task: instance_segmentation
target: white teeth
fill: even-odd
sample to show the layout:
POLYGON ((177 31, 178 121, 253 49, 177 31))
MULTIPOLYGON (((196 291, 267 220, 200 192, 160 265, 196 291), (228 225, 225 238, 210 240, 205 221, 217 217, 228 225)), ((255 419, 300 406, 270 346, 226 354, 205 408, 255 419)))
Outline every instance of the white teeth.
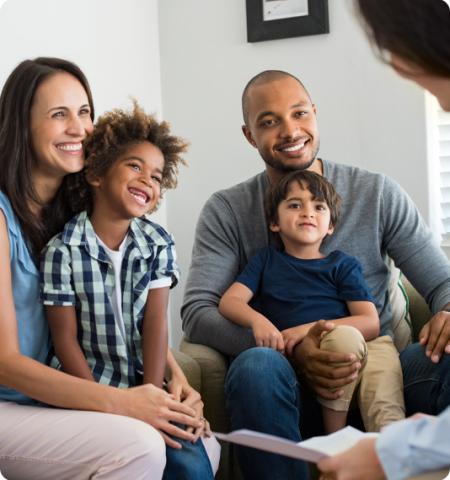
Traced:
POLYGON ((76 151, 81 150, 82 146, 81 143, 77 143, 79 144, 61 144, 57 146, 57 148, 66 151, 76 151))
POLYGON ((286 152, 291 152, 299 150, 303 147, 305 143, 303 142, 304 143, 293 145, 295 146, 283 148, 282 150, 286 152))
POLYGON ((140 205, 145 206, 147 202, 147 196, 143 193, 134 190, 132 191, 130 190, 131 195, 133 195, 133 196, 140 205))

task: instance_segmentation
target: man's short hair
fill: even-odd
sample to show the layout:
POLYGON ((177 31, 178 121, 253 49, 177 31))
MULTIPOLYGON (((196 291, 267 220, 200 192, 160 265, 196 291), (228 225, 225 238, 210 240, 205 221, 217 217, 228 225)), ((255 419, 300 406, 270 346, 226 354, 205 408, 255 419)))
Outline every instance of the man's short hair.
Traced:
POLYGON ((270 187, 266 195, 265 202, 265 207, 266 217, 268 225, 274 224, 278 224, 278 207, 287 197, 290 186, 295 182, 302 188, 306 189, 312 194, 314 199, 325 202, 330 210, 330 226, 335 227, 339 217, 341 203, 341 199, 331 183, 327 181, 324 177, 314 172, 306 170, 298 170, 289 173, 280 179, 281 180, 270 187))
POLYGON ((242 109, 244 122, 247 126, 248 122, 248 98, 250 90, 255 86, 264 84, 272 82, 286 77, 290 77, 297 81, 307 94, 309 98, 310 97, 309 93, 306 89, 302 82, 295 76, 287 72, 279 70, 267 70, 259 73, 249 80, 245 87, 243 91, 242 98, 242 109))

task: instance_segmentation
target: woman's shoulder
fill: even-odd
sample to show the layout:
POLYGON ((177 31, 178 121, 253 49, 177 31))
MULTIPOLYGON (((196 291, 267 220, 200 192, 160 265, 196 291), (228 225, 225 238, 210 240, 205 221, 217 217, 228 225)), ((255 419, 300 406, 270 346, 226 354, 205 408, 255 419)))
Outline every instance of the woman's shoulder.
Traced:
POLYGON ((18 235, 20 232, 20 225, 14 211, 9 199, 4 192, 0 191, 0 209, 3 213, 5 217, 7 225, 8 230, 15 235, 18 235))

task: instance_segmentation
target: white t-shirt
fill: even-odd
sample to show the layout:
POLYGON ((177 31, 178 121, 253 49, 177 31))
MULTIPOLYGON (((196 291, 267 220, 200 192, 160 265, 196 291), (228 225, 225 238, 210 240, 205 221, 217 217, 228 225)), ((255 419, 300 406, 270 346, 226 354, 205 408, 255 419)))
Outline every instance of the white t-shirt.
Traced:
MULTIPOLYGON (((121 273, 122 265, 126 242, 128 236, 127 234, 117 250, 113 250, 106 246, 104 242, 96 235, 98 243, 102 246, 112 263, 114 272, 114 286, 111 299, 112 308, 114 313, 114 317, 123 338, 126 344, 125 328, 122 311, 122 300, 121 277, 121 273)), ((149 284, 149 290, 159 288, 170 287, 172 282, 171 278, 167 277, 151 281, 149 284)))

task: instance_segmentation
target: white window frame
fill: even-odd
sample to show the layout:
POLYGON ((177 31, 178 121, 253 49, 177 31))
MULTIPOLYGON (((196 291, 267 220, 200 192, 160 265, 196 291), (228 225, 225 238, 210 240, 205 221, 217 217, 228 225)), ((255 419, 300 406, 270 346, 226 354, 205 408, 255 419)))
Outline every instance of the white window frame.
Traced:
POLYGON ((444 250, 450 257, 450 113, 442 110, 434 96, 427 93, 426 98, 427 134, 428 166, 429 170, 428 181, 429 203, 429 211, 430 227, 440 240, 441 245, 444 250), (444 224, 445 217, 447 228, 444 224))

